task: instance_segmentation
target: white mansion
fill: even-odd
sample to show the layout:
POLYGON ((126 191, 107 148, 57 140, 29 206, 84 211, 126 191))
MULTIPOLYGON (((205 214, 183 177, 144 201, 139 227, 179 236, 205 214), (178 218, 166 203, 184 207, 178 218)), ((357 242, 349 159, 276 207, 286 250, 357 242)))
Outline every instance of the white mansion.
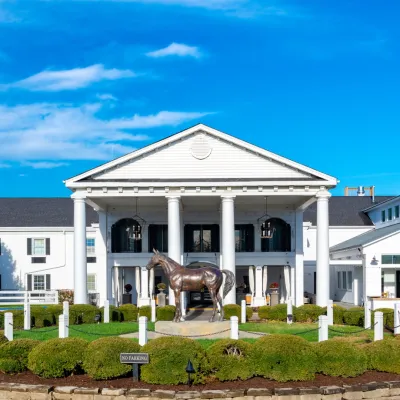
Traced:
MULTIPOLYGON (((146 305, 156 295, 158 282, 167 282, 160 268, 150 272, 145 268, 155 247, 183 265, 201 266, 202 262, 210 262, 235 273, 237 286, 225 297, 225 304, 238 302, 244 293, 250 293, 252 306, 264 305, 270 284, 278 283, 281 303, 292 297, 296 306, 310 300, 325 307, 329 299, 360 305, 368 296, 389 304, 392 299, 400 296, 400 197, 367 196, 361 191, 358 196, 331 196, 329 190, 337 186, 337 179, 206 126, 200 124, 65 181, 66 186, 73 191, 71 198, 0 198, 0 290, 23 289, 27 290, 74 289, 75 304, 94 300, 101 305, 106 298, 115 304, 122 304, 125 284, 133 285, 132 304, 146 305)), ((186 293, 185 304, 200 304, 208 301, 206 291, 186 293)), ((169 303, 174 304, 173 292, 169 292, 169 303)))

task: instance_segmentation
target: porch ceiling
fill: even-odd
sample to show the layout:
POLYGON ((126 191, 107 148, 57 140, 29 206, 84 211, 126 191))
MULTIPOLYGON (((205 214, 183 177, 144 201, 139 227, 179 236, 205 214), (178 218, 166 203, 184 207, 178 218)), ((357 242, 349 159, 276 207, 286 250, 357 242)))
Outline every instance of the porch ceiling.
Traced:
MULTIPOLYGON (((222 198, 218 195, 214 196, 187 196, 181 197, 182 205, 184 209, 219 209, 222 198)), ((268 196, 268 210, 273 209, 295 209, 313 197, 309 197, 293 195, 291 196, 283 195, 281 196, 268 196)), ((136 206, 136 197, 117 197, 91 198, 87 198, 103 209, 124 208, 134 209, 136 206)), ((243 210, 253 210, 255 209, 264 211, 266 202, 265 196, 236 196, 235 201, 235 208, 243 210)), ((165 196, 138 197, 138 209, 143 208, 163 208, 167 209, 167 200, 165 196)))

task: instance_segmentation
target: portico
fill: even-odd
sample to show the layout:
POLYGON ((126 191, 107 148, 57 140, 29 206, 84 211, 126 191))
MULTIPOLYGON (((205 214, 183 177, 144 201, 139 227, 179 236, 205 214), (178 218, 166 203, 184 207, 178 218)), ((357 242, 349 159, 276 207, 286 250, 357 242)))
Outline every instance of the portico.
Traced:
MULTIPOLYGON (((137 302, 142 305, 149 304, 154 292, 155 283, 163 277, 158 271, 152 277, 144 268, 150 258, 154 246, 182 265, 201 260, 212 262, 235 273, 240 270, 236 284, 240 286, 239 278, 248 280, 247 290, 251 290, 252 306, 264 305, 269 287, 279 276, 280 301, 285 302, 291 297, 296 305, 303 305, 304 283, 303 250, 303 211, 312 202, 317 201, 318 256, 317 261, 317 304, 327 305, 329 292, 329 251, 328 228, 329 189, 336 186, 336 179, 203 125, 199 125, 65 181, 67 186, 73 190, 75 218, 74 265, 75 303, 87 303, 86 285, 87 267, 86 263, 85 202, 102 214, 100 221, 101 243, 104 247, 104 265, 98 273, 102 277, 103 286, 100 297, 117 303, 121 301, 122 285, 121 272, 124 267, 138 295, 137 302), (139 213, 142 224, 132 217, 139 213), (262 225, 268 223, 268 234, 262 225), (135 203, 139 205, 135 214, 135 203)), ((223 302, 228 304, 237 302, 237 289, 233 288, 223 302)), ((169 304, 174 304, 173 292, 169 290, 169 304)))

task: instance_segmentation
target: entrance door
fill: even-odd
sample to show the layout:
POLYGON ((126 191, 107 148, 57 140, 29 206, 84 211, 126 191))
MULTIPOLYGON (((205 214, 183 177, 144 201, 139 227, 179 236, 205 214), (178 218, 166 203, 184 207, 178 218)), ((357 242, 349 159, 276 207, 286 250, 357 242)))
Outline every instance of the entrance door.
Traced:
POLYGON ((193 306, 208 305, 212 304, 212 300, 209 291, 207 287, 206 287, 201 291, 193 291, 189 292, 189 300, 190 306, 193 306))
POLYGON ((400 298, 400 270, 396 270, 396 298, 400 298))

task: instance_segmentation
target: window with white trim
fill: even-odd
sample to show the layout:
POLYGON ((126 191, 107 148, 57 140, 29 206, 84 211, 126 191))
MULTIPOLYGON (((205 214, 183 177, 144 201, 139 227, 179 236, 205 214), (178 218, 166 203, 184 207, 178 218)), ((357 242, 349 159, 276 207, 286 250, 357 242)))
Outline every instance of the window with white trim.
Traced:
POLYGON ((33 278, 33 290, 45 290, 45 275, 34 275, 33 278))
POLYGON ((352 291, 353 287, 353 284, 352 271, 347 271, 347 289, 348 291, 352 291))
POLYGON ((45 255, 46 252, 45 239, 41 239, 33 238, 32 241, 32 255, 45 255))
POLYGON ((87 237, 86 242, 87 255, 94 255, 95 253, 95 238, 88 238, 87 237))
POLYGON ((96 291, 96 274, 88 274, 87 277, 87 290, 90 291, 96 291))
POLYGON ((341 277, 342 277, 341 271, 338 271, 337 274, 337 281, 338 289, 341 289, 342 287, 342 281, 341 277))
POLYGON ((400 264, 400 254, 396 254, 398 255, 382 255, 381 259, 381 263, 384 264, 400 264))

